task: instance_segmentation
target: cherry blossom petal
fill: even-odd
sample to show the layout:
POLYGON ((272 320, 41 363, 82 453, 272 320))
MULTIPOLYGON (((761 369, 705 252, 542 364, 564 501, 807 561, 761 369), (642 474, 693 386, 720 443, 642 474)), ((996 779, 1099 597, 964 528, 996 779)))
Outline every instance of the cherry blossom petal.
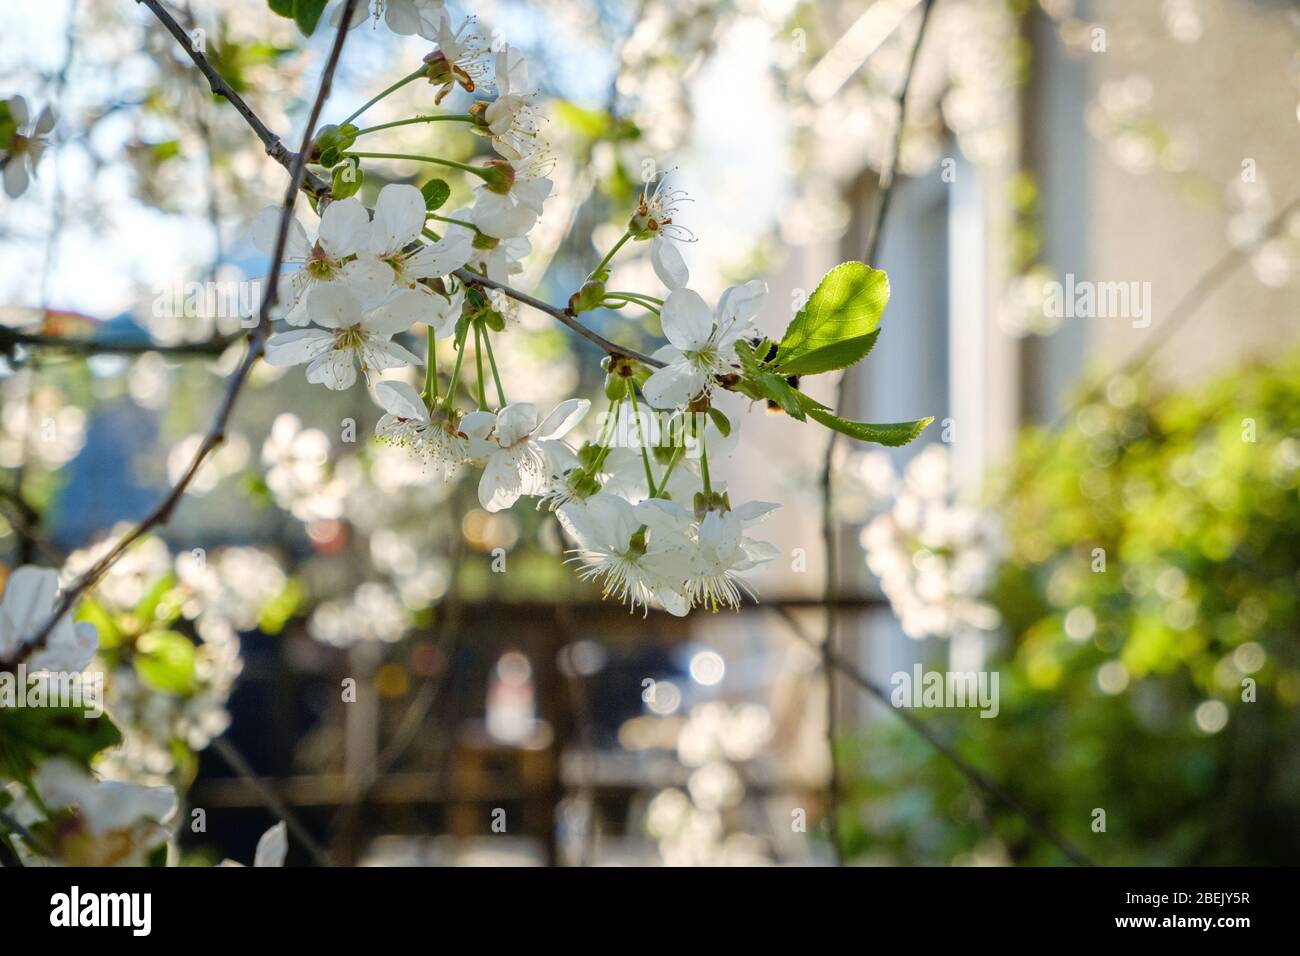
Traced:
POLYGON ((352 386, 356 379, 356 369, 351 348, 331 351, 315 359, 308 365, 306 376, 309 383, 322 384, 333 390, 343 390, 352 386))
POLYGON ((514 403, 506 406, 497 412, 496 431, 497 442, 503 447, 508 447, 533 432, 538 427, 538 412, 536 406, 531 403, 514 403))
POLYGON ((484 509, 490 512, 497 512, 511 507, 522 494, 522 484, 521 475, 513 456, 503 448, 488 458, 478 489, 480 502, 484 509))
POLYGON ((708 381, 708 377, 706 373, 683 361, 655 371, 643 385, 642 390, 648 402, 656 408, 674 408, 684 406, 704 389, 708 381))
POLYGON ((269 365, 277 367, 287 367, 311 361, 330 349, 332 342, 332 335, 324 330, 316 329, 302 329, 272 335, 267 341, 265 359, 269 365))
POLYGON ((557 439, 568 433, 587 413, 590 408, 590 401, 585 399, 569 399, 559 404, 537 427, 533 436, 541 440, 557 439))
POLYGON ((429 421, 429 413, 418 393, 408 382, 397 380, 384 380, 376 383, 375 390, 377 401, 386 411, 400 418, 411 420, 429 421))
POLYGON ((368 238, 370 227, 369 215, 361 202, 355 196, 328 204, 321 220, 318 236, 322 248, 333 258, 338 259, 360 252, 368 238))
POLYGON ((424 198, 417 187, 407 184, 389 184, 381 190, 376 202, 375 213, 370 232, 369 249, 379 255, 395 254, 417 239, 424 228, 426 208, 424 198))
POLYGON ((325 328, 345 328, 361 324, 363 317, 360 304, 353 292, 342 283, 324 283, 312 288, 307 297, 307 309, 312 321, 325 328))
POLYGON ((362 327, 368 332, 380 335, 389 336, 406 331, 416 322, 424 320, 428 316, 430 302, 429 297, 416 291, 403 289, 398 291, 367 314, 362 322, 362 327))
POLYGON ((682 288, 673 290, 666 299, 661 311, 661 321, 665 337, 675 346, 685 352, 698 351, 707 345, 713 329, 713 313, 700 295, 692 290, 682 288))
POLYGON ((651 242, 651 260, 654 271, 662 283, 671 290, 684 289, 689 279, 689 272, 682 256, 672 240, 657 235, 651 242))
POLYGON ((445 276, 468 263, 473 253, 471 236, 466 230, 458 233, 445 235, 441 240, 426 245, 411 255, 406 261, 404 270, 407 275, 415 279, 445 276))

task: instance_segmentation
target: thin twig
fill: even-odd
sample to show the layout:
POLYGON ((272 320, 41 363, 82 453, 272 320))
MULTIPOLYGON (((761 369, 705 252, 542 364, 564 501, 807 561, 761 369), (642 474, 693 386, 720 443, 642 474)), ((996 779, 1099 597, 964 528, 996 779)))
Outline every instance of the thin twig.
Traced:
MULTIPOLYGON (((834 456, 839 436, 838 431, 830 430, 820 478, 822 505, 822 529, 825 575, 825 636, 822 646, 822 662, 827 688, 826 728, 830 767, 827 789, 827 808, 828 836, 838 864, 840 860, 839 832, 837 816, 840 799, 840 781, 834 749, 837 730, 837 703, 833 670, 830 664, 835 653, 838 619, 833 599, 838 586, 838 569, 832 474, 834 456)), ((929 18, 936 0, 923 0, 921 18, 898 100, 898 119, 892 149, 880 173, 877 210, 867 244, 865 262, 875 268, 886 217, 890 207, 906 118, 907 99, 929 18)), ((846 369, 836 384, 833 406, 837 415, 842 415, 849 373, 846 369)))
POLYGON ((777 611, 788 624, 792 633, 799 641, 820 652, 835 670, 863 690, 884 704, 909 726, 919 734, 973 784, 1021 816, 1030 826, 1074 863, 1083 866, 1092 865, 1091 861, 1060 834, 1048 821, 1016 795, 972 765, 934 731, 926 722, 910 712, 893 706, 888 693, 865 676, 856 666, 808 635, 794 614, 784 607, 778 607, 777 611))
POLYGON ((577 321, 573 314, 504 284, 465 269, 458 269, 453 274, 466 283, 497 290, 521 303, 528 305, 551 316, 579 335, 598 346, 609 354, 625 356, 654 368, 662 368, 665 363, 632 349, 612 342, 577 321))
POLYGON ((263 803, 275 814, 280 817, 318 865, 329 866, 330 862, 324 849, 305 827, 296 815, 271 787, 261 778, 240 751, 223 736, 212 741, 211 747, 235 773, 257 792, 263 803))
POLYGON ((216 336, 202 341, 161 344, 147 339, 125 340, 106 340, 93 337, 77 337, 25 332, 12 327, 0 326, 0 353, 11 355, 16 346, 61 350, 81 355, 158 353, 175 355, 208 357, 220 355, 230 346, 243 338, 242 334, 216 336))

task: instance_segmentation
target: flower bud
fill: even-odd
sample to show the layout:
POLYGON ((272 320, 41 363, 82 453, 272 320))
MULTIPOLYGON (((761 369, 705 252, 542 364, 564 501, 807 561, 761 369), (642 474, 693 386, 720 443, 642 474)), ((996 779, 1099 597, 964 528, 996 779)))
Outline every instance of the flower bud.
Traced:
POLYGON ((619 401, 627 396, 628 385, 627 380, 612 372, 606 375, 604 389, 606 397, 612 401, 619 401))

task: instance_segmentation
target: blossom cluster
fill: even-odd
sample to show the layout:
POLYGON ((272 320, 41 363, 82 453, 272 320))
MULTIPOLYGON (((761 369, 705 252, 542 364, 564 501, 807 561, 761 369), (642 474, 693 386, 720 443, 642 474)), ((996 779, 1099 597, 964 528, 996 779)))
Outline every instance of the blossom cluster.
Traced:
MULTIPOLYGON (((994 515, 958 500, 946 446, 939 444, 927 447, 908 464, 900 481, 885 464, 893 499, 864 527, 861 536, 868 568, 876 575, 905 633, 911 638, 948 637, 994 630, 1001 624, 998 610, 984 600, 1003 552, 1000 526, 994 515)), ((872 457, 854 469, 863 475, 871 475, 878 490, 885 490, 880 481, 880 459, 872 457)))
MULTIPOLYGON (((436 88, 435 107, 454 89, 492 96, 474 100, 465 113, 431 114, 362 129, 353 121, 385 94, 317 135, 312 160, 332 172, 332 197, 322 202, 314 236, 297 220, 289 220, 280 293, 281 317, 290 328, 268 338, 265 357, 272 366, 305 365, 307 381, 334 390, 350 389, 362 378, 384 412, 375 431, 381 441, 403 449, 441 480, 450 481, 466 466, 482 468, 477 491, 484 510, 497 513, 528 497, 554 512, 573 543, 578 575, 633 608, 660 607, 681 616, 693 607, 736 608, 751 589, 743 574, 776 557, 776 550, 747 532, 777 506, 763 503, 732 504, 724 482, 714 480, 708 466, 726 457, 738 430, 712 404, 712 391, 741 378, 740 342, 758 342, 753 323, 767 290, 760 281, 729 288, 713 307, 688 286, 690 273, 674 243, 695 238, 676 219, 687 198, 661 177, 646 185, 620 239, 569 302, 568 314, 630 306, 657 315, 668 342, 645 363, 612 351, 605 361, 607 406, 593 439, 577 447, 569 442, 592 408, 587 398, 569 398, 548 412, 530 402, 509 402, 491 343, 508 329, 509 310, 499 287, 520 271, 531 248, 529 237, 552 190, 540 116, 524 57, 507 45, 490 54, 479 47, 472 19, 456 30, 441 3, 415 1, 383 5, 383 21, 398 34, 418 34, 437 43, 422 67, 392 88, 423 78, 436 88), (393 125, 457 121, 488 140, 497 157, 472 164, 431 156, 363 152, 355 143, 393 125), (390 183, 379 190, 372 211, 355 194, 370 158, 411 160, 462 171, 473 178, 472 203, 445 216, 439 210, 452 191, 446 183, 390 183), (606 289, 610 264, 625 243, 647 241, 655 274, 667 289, 663 296, 606 289), (677 447, 653 445, 638 427, 654 408, 685 422, 677 447), (462 404, 462 368, 471 344, 478 375, 473 407, 462 404), (450 339, 455 362, 445 381, 436 370, 437 343, 450 339), (637 442, 613 427, 619 419, 638 423, 637 442), (424 365, 422 389, 401 375, 424 365), (408 336, 424 328, 423 357, 408 336)), ((284 212, 269 206, 253 222, 253 240, 268 255, 276 248, 284 212)), ((277 459, 276 473, 287 482, 296 472, 292 461, 277 459)), ((367 11, 359 6, 352 27, 365 22, 367 11)))

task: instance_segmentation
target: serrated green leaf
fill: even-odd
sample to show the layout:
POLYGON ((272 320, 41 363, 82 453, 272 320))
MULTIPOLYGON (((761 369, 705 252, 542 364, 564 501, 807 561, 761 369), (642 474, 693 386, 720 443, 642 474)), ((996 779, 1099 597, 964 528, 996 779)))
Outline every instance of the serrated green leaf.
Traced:
MULTIPOLYGON (((788 326, 780 343, 773 366, 783 371, 796 360, 849 340, 860 339, 875 331, 889 298, 889 282, 885 273, 860 262, 846 262, 830 270, 821 280, 806 304, 788 326)), ((855 350, 851 348, 822 355, 820 363, 842 359, 855 350)), ((811 367, 816 367, 820 361, 814 359, 811 367)), ((830 365, 833 369, 847 366, 830 365)))
POLYGON ((327 4, 327 0, 293 0, 293 17, 301 32, 308 37, 312 35, 327 4))
POLYGON ((823 407, 813 407, 808 409, 808 415, 827 427, 861 441, 875 443, 891 447, 897 447, 907 444, 916 438, 934 420, 932 416, 918 421, 882 424, 857 422, 838 417, 823 407))
POLYGON ((847 339, 810 351, 782 363, 777 362, 781 374, 802 376, 816 374, 850 367, 867 356, 874 346, 881 330, 877 329, 866 335, 847 339))
POLYGON ((450 195, 450 188, 447 182, 441 179, 433 179, 421 186, 421 192, 424 198, 427 211, 435 211, 443 206, 447 201, 450 195))
POLYGON ((186 696, 195 690, 196 649, 193 643, 182 634, 172 631, 152 631, 141 636, 136 643, 137 654, 134 660, 135 669, 140 678, 159 691, 186 696))

